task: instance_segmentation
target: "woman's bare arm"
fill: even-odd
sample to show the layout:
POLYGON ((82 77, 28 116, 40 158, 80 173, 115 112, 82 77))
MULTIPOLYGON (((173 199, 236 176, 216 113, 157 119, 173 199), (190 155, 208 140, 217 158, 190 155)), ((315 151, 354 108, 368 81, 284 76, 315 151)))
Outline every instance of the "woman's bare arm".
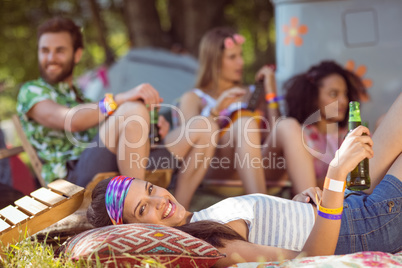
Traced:
MULTIPOLYGON (((373 158, 373 152, 372 148, 373 142, 370 136, 362 136, 363 133, 370 134, 369 129, 360 125, 348 135, 337 152, 334 159, 331 162, 327 173, 327 177, 339 181, 345 182, 347 174, 355 168, 359 162, 366 158, 373 158)), ((339 234, 341 224, 341 220, 331 220, 318 216, 309 237, 306 242, 303 250, 308 256, 329 255, 334 254, 339 234)), ((343 207, 344 193, 329 190, 324 188, 321 201, 321 206, 326 208, 333 209, 343 207)))
MULTIPOLYGON (((185 119, 183 120, 186 122, 191 118, 195 116, 200 115, 202 108, 201 101, 200 97, 195 94, 194 92, 190 91, 185 93, 184 94, 180 100, 180 104, 179 109, 180 107, 181 115, 179 116, 179 120, 185 119)), ((181 125, 185 122, 180 122, 181 125)))
MULTIPOLYGON (((371 134, 366 127, 360 126, 349 134, 338 151, 328 170, 327 177, 336 180, 344 182, 348 173, 363 159, 373 157, 372 140, 370 136, 362 136, 363 133, 371 134)), ((218 267, 239 262, 244 262, 259 261, 262 255, 268 261, 274 261, 284 259, 290 259, 296 257, 298 253, 293 251, 258 245, 242 241, 227 241, 224 248, 220 248, 220 252, 226 253, 227 257, 218 261, 218 267)), ((339 234, 341 224, 341 220, 331 220, 318 216, 311 232, 302 250, 304 256, 311 256, 330 255, 334 254, 339 234)), ((330 209, 335 209, 343 206, 344 193, 324 189, 322 193, 321 206, 330 209)), ((236 231, 241 234, 243 232, 234 226, 230 226, 236 231)))
POLYGON ((226 257, 221 259, 216 263, 214 267, 226 267, 237 263, 252 262, 265 262, 296 258, 300 253, 300 252, 293 251, 279 248, 261 245, 251 243, 244 241, 237 240, 233 241, 227 241, 224 248, 217 248, 220 252, 226 255, 226 257))
MULTIPOLYGON (((27 112, 27 116, 40 124, 49 128, 74 132, 86 130, 97 125, 106 119, 105 115, 103 115, 98 106, 98 103, 86 103, 80 104, 72 108, 59 104, 51 100, 45 100, 37 103, 27 112)), ((125 92, 117 94, 114 99, 118 106, 128 101, 136 101, 141 100, 147 104, 158 104, 163 100, 159 97, 159 93, 150 84, 142 84, 134 88, 125 92)))

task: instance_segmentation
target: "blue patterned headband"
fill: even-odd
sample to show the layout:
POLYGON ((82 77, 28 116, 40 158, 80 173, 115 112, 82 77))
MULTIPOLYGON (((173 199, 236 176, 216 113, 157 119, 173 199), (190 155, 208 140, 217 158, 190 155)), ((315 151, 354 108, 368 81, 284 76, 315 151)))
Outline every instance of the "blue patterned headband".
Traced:
POLYGON ((113 224, 116 225, 123 224, 123 211, 125 198, 127 194, 129 188, 132 182, 135 178, 128 177, 122 176, 117 176, 112 178, 110 182, 108 183, 106 191, 105 198, 106 209, 109 216, 113 224))

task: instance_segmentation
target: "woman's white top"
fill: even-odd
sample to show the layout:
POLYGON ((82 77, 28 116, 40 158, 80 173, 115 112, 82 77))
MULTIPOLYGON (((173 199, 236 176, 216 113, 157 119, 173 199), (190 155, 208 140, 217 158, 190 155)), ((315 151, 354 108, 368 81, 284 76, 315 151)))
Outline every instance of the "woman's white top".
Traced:
POLYGON ((208 117, 210 114, 211 109, 216 106, 217 100, 212 97, 208 94, 201 90, 196 88, 197 89, 193 89, 193 91, 196 95, 202 99, 204 107, 203 108, 200 115, 208 117))
POLYGON ((314 210, 311 204, 299 202, 272 196, 261 194, 253 194, 228 198, 210 207, 194 213, 190 222, 195 222, 203 220, 213 220, 224 224, 236 220, 242 219, 246 222, 249 232, 248 241, 252 243, 283 248, 297 251, 301 251, 312 229, 315 219, 314 210))
MULTIPOLYGON (((193 89, 193 91, 197 96, 201 98, 202 101, 204 106, 200 114, 200 115, 208 117, 210 114, 211 109, 215 107, 217 103, 217 100, 212 97, 211 96, 200 89, 196 88, 197 89, 193 89)), ((229 111, 234 111, 243 108, 244 108, 248 105, 245 103, 239 102, 235 102, 228 106, 227 109, 229 111)), ((255 85, 251 85, 247 88, 249 88, 250 92, 253 92, 255 89, 255 85)))

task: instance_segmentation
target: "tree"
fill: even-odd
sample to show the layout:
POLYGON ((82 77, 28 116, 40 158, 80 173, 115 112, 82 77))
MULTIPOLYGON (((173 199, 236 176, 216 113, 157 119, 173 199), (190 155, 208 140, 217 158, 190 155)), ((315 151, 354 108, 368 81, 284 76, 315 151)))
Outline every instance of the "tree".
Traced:
POLYGON ((203 34, 210 28, 224 24, 224 7, 233 0, 205 0, 201 1, 193 0, 183 0, 167 1, 168 4, 164 10, 157 11, 158 0, 124 0, 124 11, 129 33, 131 43, 136 47, 142 47, 149 46, 167 48, 172 48, 172 46, 178 46, 182 47, 193 55, 197 55, 198 44, 203 34), (163 12, 168 15, 168 29, 164 31, 160 18, 163 12))
POLYGON ((200 39, 206 31, 214 27, 225 25, 235 27, 248 38, 247 53, 247 62, 250 67, 250 74, 263 64, 275 62, 274 40, 272 40, 273 22, 273 6, 268 0, 205 0, 201 1, 193 0, 125 0, 123 8, 128 28, 130 41, 133 47, 143 47, 148 46, 174 49, 178 47, 197 56, 200 39))
POLYGON ((169 14, 172 22, 172 26, 170 32, 173 42, 182 46, 193 55, 197 55, 198 51, 198 45, 204 33, 210 29, 218 26, 227 25, 227 22, 225 18, 225 7, 230 4, 233 0, 206 0, 202 1, 192 0, 182 0, 178 1, 169 1, 169 14))
MULTIPOLYGON (((139 47, 152 46, 181 52, 186 51, 197 57, 199 43, 202 36, 207 30, 217 26, 232 26, 248 39, 243 47, 246 65, 246 82, 252 82, 254 72, 262 65, 268 63, 274 63, 275 59, 273 27, 273 7, 269 0, 204 0, 200 1, 192 0, 89 0, 85 1, 75 0, 32 0, 28 1, 16 0, 0 0, 0 42, 1 46, 0 57, 0 82, 2 89, 0 97, 0 102, 4 104, 4 98, 15 103, 19 87, 22 82, 38 77, 37 58, 36 29, 39 24, 52 17, 58 15, 70 17, 78 24, 82 26, 86 47, 83 59, 76 69, 76 75, 102 64, 111 64, 115 57, 125 54, 130 47, 139 47)), ((15 109, 0 110, 0 119, 15 113, 15 109)), ((16 107, 9 104, 7 107, 16 107)))
POLYGON ((94 23, 97 29, 98 33, 99 42, 101 45, 104 51, 105 57, 105 63, 108 67, 109 66, 115 61, 115 57, 113 52, 108 44, 106 39, 107 33, 107 31, 105 25, 104 20, 102 20, 99 7, 96 1, 97 0, 89 0, 90 5, 92 13, 94 23))

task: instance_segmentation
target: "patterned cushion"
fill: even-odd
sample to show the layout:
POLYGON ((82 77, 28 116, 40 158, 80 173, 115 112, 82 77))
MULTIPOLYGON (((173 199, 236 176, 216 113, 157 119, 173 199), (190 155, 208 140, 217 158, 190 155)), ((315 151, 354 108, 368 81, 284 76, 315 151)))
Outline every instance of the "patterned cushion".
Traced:
POLYGON ((159 225, 149 224, 125 224, 114 226, 108 226, 86 231, 67 240, 62 250, 66 253, 69 253, 71 258, 75 260, 82 259, 98 260, 109 267, 122 266, 127 263, 131 266, 135 265, 145 266, 145 262, 150 262, 151 258, 169 267, 176 267, 178 264, 181 267, 210 267, 220 258, 224 256, 217 249, 206 242, 174 228, 159 225))

